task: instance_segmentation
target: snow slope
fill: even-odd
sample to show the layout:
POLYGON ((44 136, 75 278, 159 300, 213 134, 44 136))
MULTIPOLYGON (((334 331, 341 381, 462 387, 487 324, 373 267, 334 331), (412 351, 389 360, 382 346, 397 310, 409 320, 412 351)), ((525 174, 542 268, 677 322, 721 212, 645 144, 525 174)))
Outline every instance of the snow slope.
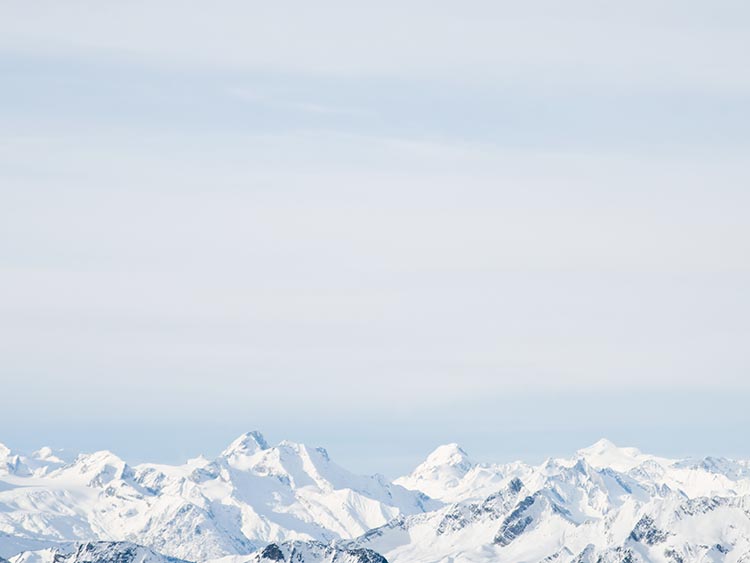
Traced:
POLYGON ((368 547, 383 554, 390 561, 411 563, 517 561, 633 562, 644 561, 680 563, 711 561, 750 561, 750 504, 748 463, 714 458, 676 461, 644 454, 633 448, 620 448, 603 439, 592 446, 578 451, 571 459, 548 460, 536 467, 518 463, 503 465, 479 465, 468 461, 468 456, 455 445, 439 448, 410 474, 396 481, 454 503, 425 515, 404 516, 370 532, 347 545, 368 547))
POLYGON ((382 476, 363 477, 352 474, 332 462, 325 450, 285 441, 271 448, 259 433, 251 432, 239 437, 214 460, 198 458, 179 466, 148 464, 131 466, 109 451, 80 455, 69 464, 53 456, 26 457, 2 448, 0 458, 0 555, 8 557, 21 549, 36 549, 69 541, 115 540, 133 541, 170 556, 200 560, 235 554, 248 554, 270 542, 298 539, 328 540, 354 537, 399 515, 416 513, 438 506, 424 495, 387 482, 382 476))
POLYGON ((536 466, 523 463, 478 464, 457 443, 439 447, 411 473, 391 483, 381 476, 355 476, 332 462, 325 450, 287 441, 271 447, 258 432, 241 435, 215 459, 197 458, 176 466, 152 464, 131 465, 106 450, 74 457, 44 448, 27 457, 0 446, 0 555, 16 563, 165 563, 170 556, 202 563, 263 563, 271 561, 306 563, 485 563, 494 562, 637 563, 750 563, 750 462, 713 458, 673 460, 619 447, 604 439, 563 459, 549 459, 536 466))

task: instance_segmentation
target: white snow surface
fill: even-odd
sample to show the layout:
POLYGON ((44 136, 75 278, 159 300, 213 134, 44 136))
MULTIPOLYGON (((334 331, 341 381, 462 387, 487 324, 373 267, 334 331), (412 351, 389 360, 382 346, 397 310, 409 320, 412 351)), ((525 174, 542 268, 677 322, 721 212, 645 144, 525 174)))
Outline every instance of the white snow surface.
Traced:
POLYGON ((0 447, 0 556, 7 558, 22 550, 52 547, 69 541, 112 540, 136 542, 169 556, 201 561, 228 555, 248 554, 272 541, 353 538, 400 515, 418 513, 440 506, 420 492, 410 491, 377 475, 369 477, 354 475, 332 462, 325 450, 285 441, 271 448, 258 432, 250 432, 238 438, 215 460, 197 458, 177 466, 150 464, 131 466, 108 450, 78 456, 68 464, 52 456, 25 456, 0 447))
POLYGON ((713 458, 675 460, 651 455, 602 440, 564 459, 550 459, 541 464, 478 464, 457 444, 442 445, 411 473, 391 483, 382 476, 358 477, 332 462, 325 450, 285 441, 272 447, 255 431, 242 435, 213 460, 200 457, 176 466, 153 464, 130 465, 108 451, 73 456, 45 448, 27 456, 0 445, 0 557, 11 558, 11 563, 52 563, 56 554, 68 554, 86 541, 131 542, 145 547, 144 557, 174 557, 204 563, 255 563, 277 557, 277 561, 362 563, 383 555, 391 563, 569 562, 573 563, 712 562, 750 563, 750 462, 713 458))

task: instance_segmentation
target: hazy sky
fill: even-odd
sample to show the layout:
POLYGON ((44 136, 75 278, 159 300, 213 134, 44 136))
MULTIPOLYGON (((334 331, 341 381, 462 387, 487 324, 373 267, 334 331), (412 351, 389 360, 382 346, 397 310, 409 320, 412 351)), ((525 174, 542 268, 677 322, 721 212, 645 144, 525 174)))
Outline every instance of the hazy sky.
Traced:
POLYGON ((665 455, 750 455, 750 144, 750 4, 744 1, 343 2, 0 1, 0 441, 23 451, 46 444, 77 449, 109 448, 131 460, 180 460, 203 452, 212 456, 242 431, 259 428, 274 442, 286 438, 326 446, 337 461, 357 471, 405 472, 440 442, 458 441, 481 460, 567 454, 603 436, 665 455))

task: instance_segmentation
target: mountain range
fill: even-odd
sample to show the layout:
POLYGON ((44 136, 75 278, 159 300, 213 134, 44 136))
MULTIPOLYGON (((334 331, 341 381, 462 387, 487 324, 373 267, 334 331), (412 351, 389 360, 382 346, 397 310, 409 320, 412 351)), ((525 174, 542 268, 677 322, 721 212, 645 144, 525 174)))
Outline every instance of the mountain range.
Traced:
POLYGON ((72 455, 46 447, 27 455, 0 445, 0 557, 15 563, 288 563, 487 563, 491 562, 630 563, 750 562, 750 462, 711 457, 675 460, 651 455, 602 440, 563 459, 549 459, 536 466, 520 462, 496 464, 476 463, 457 443, 440 446, 409 474, 391 481, 380 475, 357 476, 333 462, 325 449, 286 441, 271 447, 258 431, 239 436, 215 459, 199 457, 180 465, 144 463, 132 466, 109 451, 72 455))

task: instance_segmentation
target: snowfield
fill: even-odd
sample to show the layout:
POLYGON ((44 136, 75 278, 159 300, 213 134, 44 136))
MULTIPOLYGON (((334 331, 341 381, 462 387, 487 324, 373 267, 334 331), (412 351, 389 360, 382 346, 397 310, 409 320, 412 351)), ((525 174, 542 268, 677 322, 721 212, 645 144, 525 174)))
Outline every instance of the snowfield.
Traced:
POLYGON ((214 460, 199 457, 179 466, 152 464, 131 465, 107 451, 71 456, 45 448, 26 456, 0 445, 0 557, 16 563, 261 563, 270 561, 304 563, 416 563, 563 562, 567 563, 714 562, 750 563, 750 462, 713 458, 675 460, 649 455, 602 440, 567 459, 549 459, 537 467, 519 462, 493 465, 475 463, 457 443, 440 446, 411 473, 390 482, 382 476, 356 476, 332 462, 325 450, 285 441, 271 447, 257 431, 241 435, 214 460))

